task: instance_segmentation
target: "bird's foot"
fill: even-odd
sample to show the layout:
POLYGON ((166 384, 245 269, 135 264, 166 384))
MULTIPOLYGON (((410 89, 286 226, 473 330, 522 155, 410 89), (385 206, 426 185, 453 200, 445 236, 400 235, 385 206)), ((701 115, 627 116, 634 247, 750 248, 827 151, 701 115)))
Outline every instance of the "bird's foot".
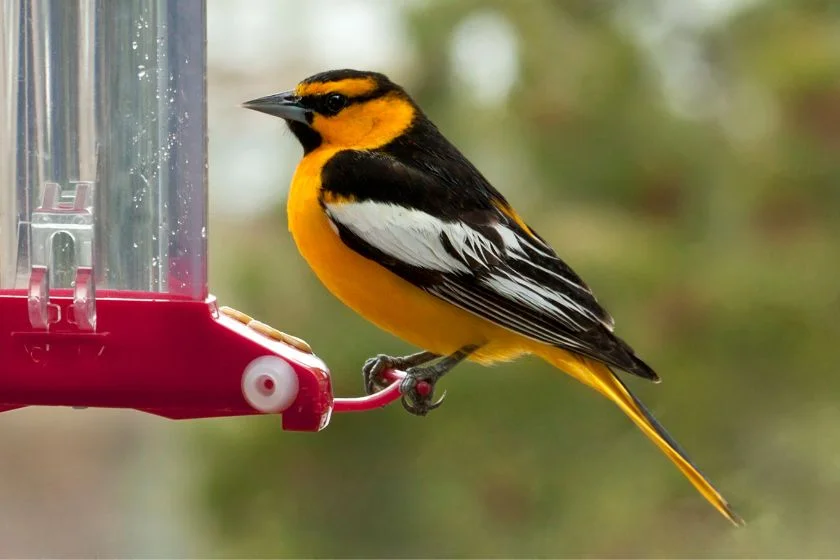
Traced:
POLYGON ((391 369, 405 370, 406 375, 400 383, 400 391, 402 395, 402 403, 405 409, 415 415, 424 416, 429 412, 439 407, 444 398, 434 401, 434 388, 437 381, 455 366, 480 347, 477 345, 468 345, 448 356, 442 357, 437 354, 425 351, 402 357, 394 357, 381 354, 367 360, 362 369, 366 394, 372 394, 390 385, 384 377, 385 371, 391 369), (428 363, 441 358, 436 364, 428 363))
POLYGON ((389 356, 382 354, 376 356, 368 359, 364 364, 362 370, 365 392, 369 395, 379 391, 385 388, 388 385, 383 376, 384 372, 389 369, 399 369, 398 358, 389 356))
POLYGON ((439 356, 430 352, 420 352, 408 356, 396 357, 380 354, 367 360, 362 369, 365 390, 368 395, 372 394, 386 388, 389 384, 384 377, 385 370, 396 369, 400 370, 414 367, 438 358, 439 356))
POLYGON ((444 370, 437 365, 410 368, 406 372, 405 378, 401 381, 400 388, 402 395, 401 401, 404 408, 409 412, 418 416, 424 416, 441 405, 446 395, 445 391, 439 400, 434 401, 434 393, 435 385, 447 370, 444 370))

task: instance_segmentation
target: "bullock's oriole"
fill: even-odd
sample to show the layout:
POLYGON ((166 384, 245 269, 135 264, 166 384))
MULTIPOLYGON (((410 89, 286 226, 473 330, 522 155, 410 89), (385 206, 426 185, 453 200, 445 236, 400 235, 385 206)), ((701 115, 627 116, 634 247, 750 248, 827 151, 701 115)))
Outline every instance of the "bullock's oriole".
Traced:
POLYGON ((472 164, 440 132, 405 91, 380 73, 338 69, 304 79, 294 90, 249 101, 243 106, 284 119, 303 147, 304 155, 294 174, 288 200, 288 224, 299 251, 329 291, 369 321, 424 350, 408 357, 375 356, 362 368, 369 393, 381 386, 380 374, 387 368, 406 369, 402 401, 409 411, 422 415, 439 405, 431 400, 435 381, 465 358, 485 364, 534 353, 612 400, 666 454, 710 503, 736 525, 743 521, 611 368, 622 370, 653 381, 660 379, 613 330, 613 318, 597 301, 591 289, 520 216, 472 164))

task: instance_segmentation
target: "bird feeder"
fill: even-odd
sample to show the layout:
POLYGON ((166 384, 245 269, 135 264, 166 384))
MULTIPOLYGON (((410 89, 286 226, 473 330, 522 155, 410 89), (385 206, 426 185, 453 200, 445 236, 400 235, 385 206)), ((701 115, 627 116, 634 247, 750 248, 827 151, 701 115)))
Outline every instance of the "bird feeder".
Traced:
POLYGON ((284 430, 318 431, 327 425, 333 411, 366 410, 398 399, 397 382, 380 394, 360 399, 333 399, 328 368, 302 341, 219 305, 208 290, 205 5, 204 0, 0 0, 0 108, 3 124, 0 133, 0 411, 35 405, 128 408, 176 419, 280 413, 284 430))

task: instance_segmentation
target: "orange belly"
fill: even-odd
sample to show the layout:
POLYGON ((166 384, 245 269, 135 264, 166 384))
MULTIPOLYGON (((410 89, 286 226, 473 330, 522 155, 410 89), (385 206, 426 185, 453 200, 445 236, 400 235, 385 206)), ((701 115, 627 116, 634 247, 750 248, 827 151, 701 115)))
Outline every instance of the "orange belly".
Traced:
POLYGON ((470 359, 484 363, 512 358, 529 350, 530 341, 514 333, 432 296, 399 277, 373 261, 361 256, 347 247, 332 227, 318 200, 320 185, 320 171, 323 165, 337 150, 325 147, 312 152, 301 161, 293 178, 288 201, 288 217, 290 230, 300 253, 327 289, 346 305, 371 322, 409 343, 438 354, 450 354, 467 345, 482 345, 470 359))

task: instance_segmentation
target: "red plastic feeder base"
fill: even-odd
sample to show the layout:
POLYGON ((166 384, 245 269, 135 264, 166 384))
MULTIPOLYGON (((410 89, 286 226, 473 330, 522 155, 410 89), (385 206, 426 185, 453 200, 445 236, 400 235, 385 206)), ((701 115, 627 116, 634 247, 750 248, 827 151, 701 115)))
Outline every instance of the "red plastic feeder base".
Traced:
POLYGON ((202 301, 173 298, 167 294, 99 291, 96 297, 96 332, 82 330, 71 322, 73 301, 70 293, 53 295, 50 300, 50 323, 47 329, 32 328, 28 312, 28 297, 24 292, 0 291, 0 409, 7 410, 36 405, 55 406, 130 408, 174 419, 238 416, 281 411, 284 430, 317 431, 327 426, 334 406, 329 373, 323 362, 314 355, 268 337, 219 312, 214 296, 202 301))

